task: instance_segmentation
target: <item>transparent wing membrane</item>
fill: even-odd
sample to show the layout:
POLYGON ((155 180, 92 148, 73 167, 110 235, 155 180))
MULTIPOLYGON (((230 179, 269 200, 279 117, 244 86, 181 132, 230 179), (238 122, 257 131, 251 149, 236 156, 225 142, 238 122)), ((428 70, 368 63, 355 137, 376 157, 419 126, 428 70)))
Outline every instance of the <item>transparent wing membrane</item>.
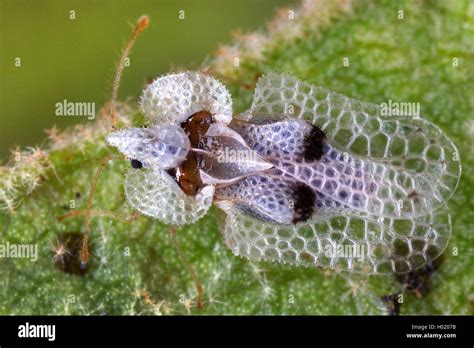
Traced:
POLYGON ((182 73, 166 75, 156 79, 145 89, 142 95, 140 104, 142 110, 151 122, 158 124, 167 123, 179 123, 184 121, 193 114, 200 111, 209 111, 220 122, 226 123, 230 122, 232 115, 232 100, 230 95, 226 88, 221 82, 206 74, 195 72, 184 72, 182 73))
POLYGON ((127 172, 125 183, 125 192, 127 200, 131 206, 143 214, 158 219, 165 223, 178 225, 189 224, 198 220, 206 214, 212 203, 212 199, 214 192, 214 187, 210 186, 204 187, 195 197, 191 197, 184 194, 175 181, 165 171, 139 170, 132 169, 127 172))
POLYGON ((383 194, 381 213, 387 216, 403 217, 418 216, 437 208, 452 195, 458 183, 461 170, 458 150, 445 134, 435 125, 423 119, 409 116, 382 116, 379 105, 360 102, 322 88, 299 81, 293 77, 274 74, 270 74, 259 79, 256 89, 253 104, 249 113, 256 119, 278 119, 290 117, 298 118, 320 126, 325 130, 329 143, 342 153, 346 152, 350 163, 363 167, 380 182, 392 183, 392 189, 386 185, 383 194))
POLYGON ((414 271, 437 258, 446 248, 451 232, 451 221, 445 203, 452 195, 458 183, 461 169, 458 151, 452 142, 437 126, 419 117, 405 116, 385 116, 381 106, 357 101, 319 87, 302 82, 291 76, 272 74, 262 77, 257 84, 251 109, 239 118, 232 119, 232 99, 224 85, 208 75, 197 72, 183 72, 158 78, 144 90, 140 107, 152 123, 160 126, 184 127, 183 137, 193 139, 187 146, 177 142, 176 135, 165 140, 164 154, 176 154, 176 149, 186 148, 184 155, 174 156, 169 165, 160 157, 159 166, 152 166, 143 155, 143 143, 135 144, 134 132, 116 132, 108 138, 110 144, 116 146, 124 153, 137 150, 128 156, 143 164, 142 170, 129 170, 125 180, 125 193, 129 204, 140 212, 169 224, 181 225, 193 223, 205 215, 213 202, 227 214, 222 228, 226 243, 236 254, 254 260, 264 260, 368 274, 390 274, 414 271), (180 185, 187 180, 196 180, 197 189, 205 185, 195 196, 186 195, 177 183, 166 171, 156 169, 174 167, 180 185), (209 112, 215 122, 210 124, 209 112))
POLYGON ((213 183, 222 183, 231 182, 273 167, 272 165, 262 160, 245 142, 238 133, 229 128, 220 124, 212 124, 204 137, 202 136, 198 145, 200 150, 198 156, 198 160, 201 171, 201 177, 204 182, 213 183))
POLYGON ((328 145, 325 154, 320 161, 311 163, 297 163, 287 160, 274 160, 273 163, 284 172, 291 175, 327 196, 354 209, 374 215, 395 218, 411 218, 424 215, 440 204, 444 200, 433 189, 432 185, 425 177, 415 177, 408 172, 397 171, 390 166, 386 166, 375 161, 361 159, 352 155, 344 154, 328 145))
POLYGON ((223 187, 218 187, 215 192, 215 200, 219 205, 219 201, 227 201, 238 210, 261 220, 283 224, 293 224, 298 222, 307 221, 314 217, 332 216, 342 214, 352 209, 331 198, 313 190, 308 186, 297 182, 291 177, 277 169, 271 170, 245 178, 231 185, 223 187))
POLYGON ((308 185, 315 190, 337 201, 355 209, 372 214, 395 218, 402 217, 414 217, 423 215, 443 201, 443 197, 424 176, 418 176, 408 171, 396 170, 393 166, 363 158, 338 150, 333 146, 329 145, 331 141, 326 138, 322 144, 310 144, 319 141, 324 137, 324 133, 314 133, 313 126, 300 120, 292 119, 263 124, 254 124, 236 121, 232 122, 230 126, 235 129, 258 154, 288 175, 308 185), (320 147, 320 158, 316 160, 306 160, 305 153, 307 147, 320 147))
POLYGON ((381 274, 404 273, 418 269, 439 256, 447 246, 451 229, 450 217, 446 208, 442 207, 437 211, 413 220, 379 219, 359 214, 353 211, 340 211, 344 214, 337 216, 317 216, 309 223, 285 226, 268 222, 264 222, 241 212, 229 206, 226 211, 227 215, 223 228, 225 241, 235 254, 254 260, 274 261, 310 267, 320 267, 365 274, 381 274))

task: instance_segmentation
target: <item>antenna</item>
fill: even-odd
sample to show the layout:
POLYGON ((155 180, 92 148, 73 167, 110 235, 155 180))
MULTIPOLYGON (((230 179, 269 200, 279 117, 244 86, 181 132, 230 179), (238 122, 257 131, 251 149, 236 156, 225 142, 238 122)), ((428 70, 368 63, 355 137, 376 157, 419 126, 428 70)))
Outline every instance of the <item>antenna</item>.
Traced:
MULTIPOLYGON (((125 61, 129 53, 139 34, 148 27, 149 21, 149 17, 144 15, 138 20, 131 37, 123 52, 116 71, 115 76, 112 95, 110 115, 111 119, 112 127, 115 131, 117 127, 116 112, 115 108, 117 95, 120 84, 121 75, 125 65, 125 61)), ((111 156, 109 155, 103 159, 93 178, 92 185, 89 192, 87 202, 87 206, 84 213, 82 245, 80 255, 81 267, 86 267, 89 260, 89 254, 88 237, 90 228, 90 224, 92 216, 92 201, 95 194, 99 178, 104 168, 111 156)))
POLYGON ((148 16, 144 15, 139 18, 135 27, 132 35, 129 41, 125 47, 123 51, 115 73, 112 95, 111 103, 110 108, 110 116, 113 130, 117 129, 117 123, 115 106, 122 73, 125 65, 125 61, 129 54, 139 34, 147 28, 149 24, 149 20, 148 16))

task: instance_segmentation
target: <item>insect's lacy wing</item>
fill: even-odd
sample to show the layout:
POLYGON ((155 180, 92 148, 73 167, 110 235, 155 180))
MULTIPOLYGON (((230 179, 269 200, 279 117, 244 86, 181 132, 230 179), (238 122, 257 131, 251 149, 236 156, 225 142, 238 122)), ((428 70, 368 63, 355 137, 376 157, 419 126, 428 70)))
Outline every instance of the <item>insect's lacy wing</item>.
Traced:
POLYGON ((233 209, 254 217, 262 221, 284 224, 292 224, 296 222, 309 221, 314 217, 332 216, 343 212, 344 205, 319 192, 314 191, 307 185, 295 181, 293 177, 286 175, 278 169, 272 169, 264 172, 249 176, 229 185, 216 188, 213 201, 219 206, 223 205, 224 211, 230 202, 233 209))
POLYGON ((126 175, 125 182, 125 192, 127 200, 131 206, 143 214, 157 219, 169 224, 180 225, 193 223, 205 215, 212 203, 212 199, 214 192, 214 186, 205 186, 195 197, 191 197, 184 194, 177 184, 165 171, 141 170, 130 169, 126 175))
POLYGON ((404 220, 386 219, 382 221, 366 216, 359 215, 353 211, 349 210, 337 216, 329 216, 317 217, 310 223, 286 226, 261 221, 229 207, 225 210, 227 214, 222 226, 225 242, 235 255, 243 256, 256 261, 264 260, 281 262, 296 265, 327 268, 339 271, 368 274, 382 274, 405 273, 418 269, 440 256, 447 246, 451 232, 451 224, 448 209, 444 206, 435 212, 414 220, 404 220))
POLYGON ((434 210, 451 197, 459 181, 461 169, 459 152, 449 138, 435 125, 424 119, 408 116, 382 116, 380 106, 351 99, 337 93, 300 81, 293 77, 271 73, 261 78, 257 84, 252 106, 249 113, 255 118, 277 118, 296 117, 318 125, 324 129, 332 145, 340 150, 359 157, 369 159, 386 167, 391 172, 405 173, 401 185, 406 185, 406 192, 412 187, 418 187, 428 195, 424 198, 434 210), (431 183, 429 190, 425 187, 427 183, 431 183))
POLYGON ((224 123, 230 123, 232 116, 232 101, 231 96, 224 85, 219 81, 208 75, 198 72, 187 71, 182 73, 165 75, 156 79, 146 87, 142 94, 140 104, 142 110, 147 117, 154 123, 160 124, 165 123, 179 123, 184 121, 193 114, 200 111, 207 111, 211 113, 217 121, 224 123))
POLYGON ((256 150, 263 158, 285 173, 335 201, 364 213, 392 218, 412 218, 423 215, 432 210, 432 206, 437 206, 438 201, 434 201, 432 183, 425 177, 415 178, 412 174, 398 170, 394 167, 369 159, 364 159, 338 150, 325 141, 321 144, 322 133, 300 119, 295 118, 268 123, 256 124, 246 122, 234 121, 231 126, 242 136, 249 146, 256 150), (306 160, 307 145, 311 140, 312 150, 321 148, 321 158, 317 160, 306 160))

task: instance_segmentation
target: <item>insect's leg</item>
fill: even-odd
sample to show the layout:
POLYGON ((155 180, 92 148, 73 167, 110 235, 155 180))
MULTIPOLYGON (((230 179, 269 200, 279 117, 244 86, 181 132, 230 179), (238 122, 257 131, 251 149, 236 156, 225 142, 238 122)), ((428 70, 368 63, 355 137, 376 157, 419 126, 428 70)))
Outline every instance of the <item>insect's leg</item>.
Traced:
POLYGON ((118 64, 114 79, 111 103, 110 106, 110 116, 113 129, 117 129, 117 125, 116 114, 115 106, 122 73, 125 66, 126 59, 128 56, 139 34, 148 27, 149 19, 146 15, 139 18, 132 35, 129 41, 125 47, 122 53, 121 58, 118 64))
POLYGON ((81 265, 83 266, 87 265, 89 259, 89 255, 88 236, 90 228, 90 222, 92 217, 91 213, 92 209, 92 202, 97 188, 97 184, 100 177, 106 165, 110 159, 112 155, 107 155, 101 162, 93 178, 92 183, 90 190, 88 194, 86 208, 83 213, 84 218, 83 227, 83 236, 81 250, 80 255, 81 265))
MULTIPOLYGON (((92 217, 107 217, 114 218, 118 220, 128 221, 133 220, 135 215, 138 215, 138 213, 127 216, 99 210, 93 210, 91 209, 90 213, 92 217)), ((56 217, 57 221, 61 222, 67 218, 81 216, 85 215, 85 210, 74 209, 69 212, 63 215, 56 217)), ((104 158, 99 166, 105 166, 109 160, 113 159, 117 159, 122 160, 123 158, 119 156, 109 155, 104 158)), ((88 198, 89 201, 89 195, 88 198)))
POLYGON ((180 247, 178 242, 176 238, 176 227, 171 225, 170 225, 168 229, 169 237, 171 242, 173 246, 177 252, 182 262, 190 273, 196 288, 198 297, 197 302, 197 308, 203 308, 202 301, 203 290, 201 284, 189 262, 184 253, 180 247))
POLYGON ((87 199, 86 208, 83 210, 75 210, 69 213, 64 215, 57 218, 58 221, 61 221, 67 218, 75 216, 84 216, 83 228, 82 230, 83 236, 80 255, 81 265, 83 266, 87 265, 89 258, 88 236, 90 228, 90 222, 93 215, 92 206, 92 202, 97 188, 97 184, 101 174, 102 174, 104 168, 110 159, 111 159, 112 155, 108 155, 102 159, 100 164, 92 180, 92 184, 88 194, 87 199))
POLYGON ((82 232, 83 236, 80 255, 80 259, 83 266, 87 265, 89 258, 89 254, 88 237, 90 229, 90 222, 93 217, 107 217, 117 219, 126 222, 134 220, 139 217, 139 213, 135 212, 130 215, 126 216, 123 215, 101 210, 92 210, 92 203, 100 176, 109 160, 115 156, 111 155, 108 155, 102 159, 100 164, 92 180, 92 184, 87 197, 86 208, 82 210, 74 210, 64 215, 57 217, 57 221, 63 221, 64 219, 76 216, 83 216, 84 219, 82 232))

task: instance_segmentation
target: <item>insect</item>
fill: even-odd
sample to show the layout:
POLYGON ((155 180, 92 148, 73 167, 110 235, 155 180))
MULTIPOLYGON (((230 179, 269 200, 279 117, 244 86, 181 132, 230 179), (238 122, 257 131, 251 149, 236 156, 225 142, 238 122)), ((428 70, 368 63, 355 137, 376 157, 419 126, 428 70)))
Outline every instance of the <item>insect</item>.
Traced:
POLYGON ((206 73, 187 71, 159 77, 147 86, 141 96, 140 107, 148 121, 148 126, 116 130, 107 135, 107 143, 131 160, 132 167, 126 175, 124 186, 128 203, 141 213, 174 226, 194 223, 205 216, 212 204, 218 206, 225 215, 222 231, 226 243, 235 254, 255 260, 265 260, 369 274, 406 273, 417 269, 437 258, 446 247, 451 233, 451 221, 445 203, 455 191, 461 172, 458 150, 439 127, 419 117, 381 115, 379 105, 358 101, 320 87, 303 82, 292 76, 269 73, 261 77, 256 86, 252 105, 248 111, 238 115, 233 115, 231 95, 222 83, 206 73))
POLYGON ((416 269, 439 256, 446 246, 451 231, 449 214, 444 204, 456 188, 460 171, 457 149, 437 126, 421 118, 380 116, 377 106, 353 100, 336 93, 300 81, 293 77, 271 73, 259 79, 251 109, 241 115, 233 116, 231 97, 224 85, 211 76, 197 72, 184 72, 158 78, 143 91, 140 106, 152 126, 145 128, 130 128, 111 133, 106 141, 141 167, 129 170, 125 182, 125 191, 129 203, 141 213, 173 225, 190 224, 203 217, 211 205, 215 204, 227 215, 223 230, 226 242, 236 254, 251 258, 286 262, 299 265, 319 266, 364 273, 405 273, 416 269), (343 255, 334 251, 342 248, 359 246, 364 249, 365 257, 343 255))

